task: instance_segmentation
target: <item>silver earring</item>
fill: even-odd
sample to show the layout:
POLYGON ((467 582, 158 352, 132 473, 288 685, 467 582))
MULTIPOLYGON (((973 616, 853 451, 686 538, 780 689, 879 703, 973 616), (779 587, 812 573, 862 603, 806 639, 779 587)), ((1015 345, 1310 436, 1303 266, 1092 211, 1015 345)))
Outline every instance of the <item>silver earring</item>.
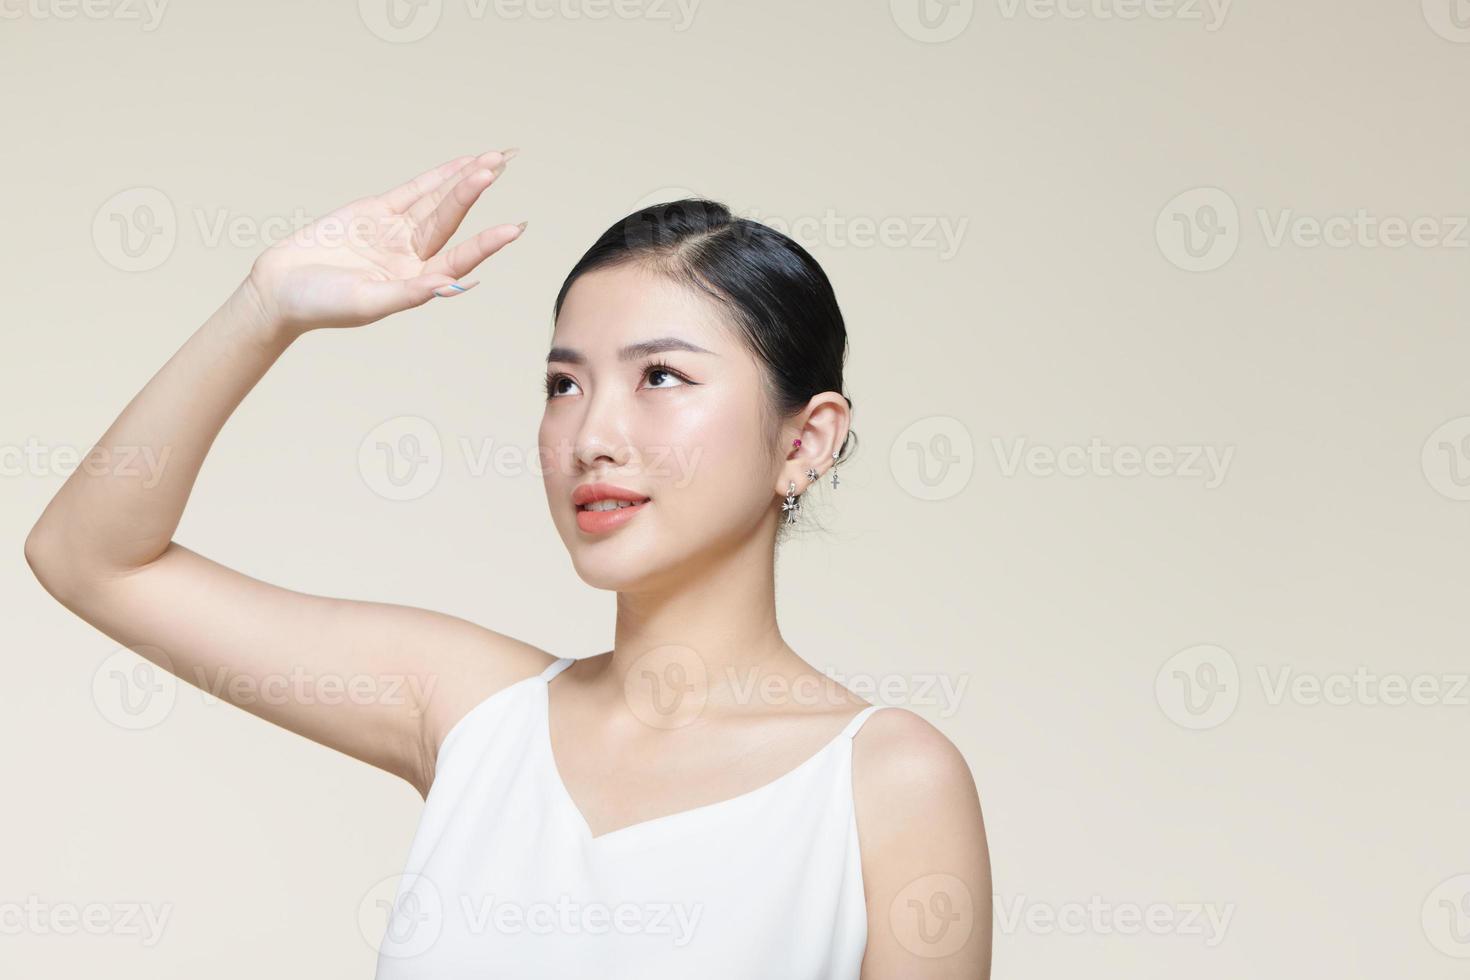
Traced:
POLYGON ((838 486, 839 481, 836 469, 839 454, 839 450, 834 450, 833 454, 833 464, 831 485, 834 491, 838 486))
POLYGON ((785 502, 783 503, 782 510, 787 515, 785 521, 788 525, 796 523, 796 520, 800 506, 799 500, 795 493, 796 481, 789 481, 785 502))
POLYGON ((809 482, 809 485, 814 483, 819 480, 820 474, 813 468, 809 468, 806 472, 806 476, 809 482))

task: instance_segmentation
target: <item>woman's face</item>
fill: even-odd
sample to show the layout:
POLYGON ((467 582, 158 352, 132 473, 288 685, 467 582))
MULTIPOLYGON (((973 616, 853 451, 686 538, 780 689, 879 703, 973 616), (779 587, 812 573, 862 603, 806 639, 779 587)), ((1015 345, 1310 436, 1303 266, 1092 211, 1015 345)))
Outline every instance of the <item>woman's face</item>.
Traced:
POLYGON ((759 366, 713 300, 635 264, 625 264, 582 274, 569 290, 556 323, 547 367, 549 392, 538 437, 551 515, 581 578, 595 587, 621 591, 653 589, 668 585, 748 541, 761 522, 771 520, 782 458, 765 427, 760 408, 765 398, 759 366), (582 512, 573 493, 596 482, 622 488, 648 501, 622 512, 582 512))

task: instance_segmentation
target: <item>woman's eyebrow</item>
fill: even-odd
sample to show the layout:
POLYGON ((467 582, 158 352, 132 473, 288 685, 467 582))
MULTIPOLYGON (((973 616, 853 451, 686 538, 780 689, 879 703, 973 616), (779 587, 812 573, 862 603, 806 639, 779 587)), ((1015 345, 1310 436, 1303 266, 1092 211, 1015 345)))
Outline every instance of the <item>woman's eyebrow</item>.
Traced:
MULTIPOLYGON (((713 352, 678 337, 662 337, 626 345, 618 351, 619 360, 625 361, 638 359, 667 351, 675 350, 718 355, 713 352)), ((586 364, 586 357, 577 349, 564 347, 553 347, 548 354, 547 363, 560 362, 574 364, 586 364)))

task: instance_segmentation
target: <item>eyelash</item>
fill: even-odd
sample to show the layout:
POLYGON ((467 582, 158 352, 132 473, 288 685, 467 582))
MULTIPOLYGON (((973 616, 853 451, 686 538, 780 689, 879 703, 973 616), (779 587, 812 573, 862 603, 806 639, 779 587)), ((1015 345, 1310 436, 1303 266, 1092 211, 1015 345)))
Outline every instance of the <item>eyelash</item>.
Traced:
MULTIPOLYGON (((656 371, 669 374, 679 379, 683 384, 690 385, 696 384, 681 372, 675 369, 665 361, 660 359, 645 365, 641 377, 645 378, 650 374, 656 371)), ((544 381, 544 396, 548 401, 556 397, 555 388, 560 379, 569 377, 563 373, 547 372, 544 381)))

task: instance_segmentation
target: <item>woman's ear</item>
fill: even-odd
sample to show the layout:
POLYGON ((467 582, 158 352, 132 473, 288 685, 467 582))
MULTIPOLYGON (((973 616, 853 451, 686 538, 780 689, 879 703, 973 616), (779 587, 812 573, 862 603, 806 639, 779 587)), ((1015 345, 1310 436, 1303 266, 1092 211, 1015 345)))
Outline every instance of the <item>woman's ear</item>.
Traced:
POLYGON ((813 397, 794 423, 783 430, 790 434, 784 465, 779 470, 777 494, 786 495, 790 483, 795 482, 797 494, 821 479, 834 464, 834 459, 849 431, 851 411, 844 396, 834 392, 823 392, 813 397), (817 475, 815 480, 807 473, 814 469, 817 475))

